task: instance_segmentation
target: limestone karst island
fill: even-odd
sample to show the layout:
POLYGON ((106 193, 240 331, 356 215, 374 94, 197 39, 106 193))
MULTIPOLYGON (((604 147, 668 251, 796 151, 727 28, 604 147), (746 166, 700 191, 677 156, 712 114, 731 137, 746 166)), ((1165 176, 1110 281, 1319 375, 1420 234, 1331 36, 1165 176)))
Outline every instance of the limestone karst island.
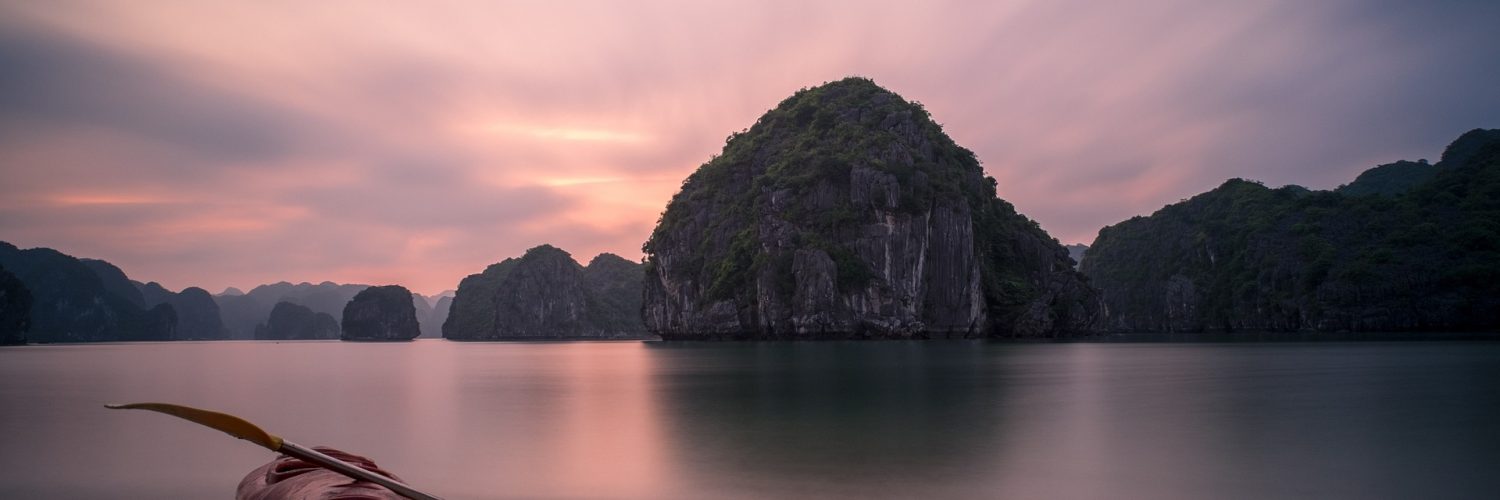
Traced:
POLYGON ((0 4, 0 499, 745 500, 1043 499, 1257 500, 1488 499, 1500 492, 1500 90, 1500 1, 1056 1, 735 0, 320 2, 63 0, 0 4))

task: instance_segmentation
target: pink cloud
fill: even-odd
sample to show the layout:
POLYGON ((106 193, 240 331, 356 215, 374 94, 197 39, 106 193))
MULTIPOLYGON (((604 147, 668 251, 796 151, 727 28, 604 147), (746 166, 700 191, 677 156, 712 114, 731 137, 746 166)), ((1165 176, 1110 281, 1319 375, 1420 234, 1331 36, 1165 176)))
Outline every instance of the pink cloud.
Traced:
POLYGON ((681 179, 719 150, 725 138, 798 89, 858 73, 925 105, 956 141, 976 152, 1006 198, 1064 242, 1089 242, 1099 228, 1213 187, 1229 176, 1330 188, 1378 161, 1435 156, 1445 141, 1500 114, 1496 62, 1473 48, 1496 45, 1494 6, 1446 4, 1398 9, 1373 3, 1272 1, 1224 4, 1159 0, 1116 5, 1085 2, 606 2, 446 3, 417 5, 118 2, 38 3, 0 6, 0 61, 13 70, 0 77, 0 236, 22 246, 46 246, 113 261, 139 279, 214 289, 276 281, 398 282, 429 293, 452 287, 465 275, 543 242, 558 245, 583 260, 606 250, 632 259, 681 179))

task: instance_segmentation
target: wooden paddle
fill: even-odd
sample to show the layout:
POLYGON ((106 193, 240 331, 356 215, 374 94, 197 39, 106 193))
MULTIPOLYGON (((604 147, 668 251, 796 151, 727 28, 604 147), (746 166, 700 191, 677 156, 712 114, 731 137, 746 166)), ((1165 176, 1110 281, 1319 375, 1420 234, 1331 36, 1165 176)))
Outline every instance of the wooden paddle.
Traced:
POLYGON ((398 481, 366 470, 312 449, 291 442, 272 434, 245 420, 233 415, 185 406, 165 403, 133 403, 129 404, 106 404, 109 409, 140 409, 163 413, 219 430, 237 438, 249 441, 265 448, 318 465, 357 480, 362 480, 381 485, 402 496, 417 500, 440 500, 439 498, 419 491, 398 481))

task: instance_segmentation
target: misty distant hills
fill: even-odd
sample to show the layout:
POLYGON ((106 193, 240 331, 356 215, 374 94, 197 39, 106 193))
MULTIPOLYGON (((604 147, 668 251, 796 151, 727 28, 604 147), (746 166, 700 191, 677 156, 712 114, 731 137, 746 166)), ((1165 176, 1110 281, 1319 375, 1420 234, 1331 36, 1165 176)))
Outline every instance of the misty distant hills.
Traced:
POLYGON ((443 338, 442 329, 450 314, 454 298, 451 291, 447 293, 437 295, 437 300, 426 320, 422 321, 421 326, 421 334, 419 338, 443 338))
POLYGON ((152 307, 162 304, 168 304, 176 311, 178 319, 175 340, 226 340, 230 338, 223 324, 219 308, 215 300, 206 290, 196 287, 189 287, 175 293, 154 282, 144 283, 130 281, 134 288, 138 290, 147 307, 152 307))
POLYGON ((1071 259, 1073 260, 1075 269, 1079 267, 1088 248, 1088 246, 1083 244, 1071 244, 1065 246, 1071 259))
POLYGON ((253 338, 257 340, 329 340, 338 339, 340 331, 338 322, 334 317, 326 313, 313 311, 307 307, 284 301, 275 304, 265 322, 256 326, 253 338))
POLYGON ((417 338, 442 338, 442 325, 447 318, 455 290, 446 290, 437 294, 428 296, 413 292, 413 302, 420 325, 421 335, 417 338))
MULTIPOLYGON (((340 284, 326 281, 315 284, 305 282, 294 284, 284 281, 254 287, 249 292, 237 295, 222 293, 214 297, 220 306, 226 327, 234 339, 254 339, 257 328, 265 325, 271 312, 278 302, 286 302, 304 307, 315 313, 322 313, 336 319, 342 317, 344 308, 357 294, 370 286, 363 284, 340 284)), ((447 314, 446 303, 439 312, 432 302, 442 302, 437 297, 449 296, 453 291, 447 291, 431 297, 413 293, 413 302, 424 338, 441 338, 441 325, 447 314)), ((231 287, 227 292, 239 290, 231 287)), ((335 322, 335 332, 339 325, 335 322)))
POLYGON ((273 308, 280 302, 286 302, 305 307, 315 313, 324 313, 333 318, 341 317, 344 306, 358 293, 369 286, 362 284, 339 284, 326 281, 316 284, 306 282, 294 284, 284 281, 255 287, 243 295, 219 295, 214 297, 221 310, 225 326, 230 333, 230 339, 254 339, 257 327, 267 322, 273 308))

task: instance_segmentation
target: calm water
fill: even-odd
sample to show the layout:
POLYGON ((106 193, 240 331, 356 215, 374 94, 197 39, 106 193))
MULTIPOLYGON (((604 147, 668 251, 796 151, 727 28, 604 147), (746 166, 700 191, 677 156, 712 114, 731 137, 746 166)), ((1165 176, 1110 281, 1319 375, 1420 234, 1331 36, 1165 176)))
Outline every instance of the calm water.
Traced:
POLYGON ((105 411, 104 402, 167 401, 228 410, 302 444, 325 444, 368 455, 417 486, 450 498, 1487 498, 1500 490, 1500 343, 1027 344, 951 343, 452 343, 434 340, 403 344, 316 342, 36 346, 0 349, 0 498, 228 498, 244 473, 272 458, 268 451, 156 413, 105 411))

